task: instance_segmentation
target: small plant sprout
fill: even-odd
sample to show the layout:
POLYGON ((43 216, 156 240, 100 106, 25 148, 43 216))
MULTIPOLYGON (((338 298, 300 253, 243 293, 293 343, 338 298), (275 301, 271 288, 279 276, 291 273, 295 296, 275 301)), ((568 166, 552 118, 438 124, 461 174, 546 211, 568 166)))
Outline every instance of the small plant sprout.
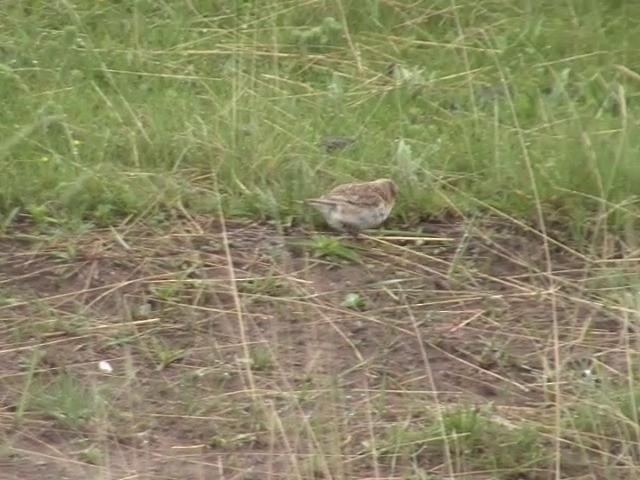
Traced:
POLYGON ((356 293, 349 293, 345 295, 344 299, 340 305, 342 307, 355 310, 360 310, 364 309, 367 303, 366 298, 356 293))

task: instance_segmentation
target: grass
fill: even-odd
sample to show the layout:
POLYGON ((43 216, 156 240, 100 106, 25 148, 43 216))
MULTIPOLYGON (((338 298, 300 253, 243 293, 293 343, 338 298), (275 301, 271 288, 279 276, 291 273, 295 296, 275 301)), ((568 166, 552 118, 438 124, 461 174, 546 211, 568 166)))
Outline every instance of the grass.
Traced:
POLYGON ((0 460, 19 478, 41 477, 33 465, 41 460, 56 477, 129 476, 159 470, 164 478, 238 478, 515 479, 580 478, 633 479, 640 465, 637 396, 638 232, 640 181, 640 5, 630 1, 473 0, 416 2, 371 0, 165 1, 56 0, 49 2, 6 2, 0 6, 0 168, 0 460), (342 182, 377 178, 394 178, 401 192, 385 236, 358 242, 310 231, 322 222, 300 202, 342 182), (323 137, 354 137, 348 148, 325 151, 323 137), (114 372, 100 371, 99 361, 108 361, 114 372))
POLYGON ((274 218, 282 222, 302 215, 296 202, 341 181, 391 175, 402 185, 402 201, 395 214, 406 220, 453 210, 465 213, 493 208, 529 221, 539 205, 551 219, 571 223, 569 232, 580 239, 604 221, 619 229, 635 223, 639 179, 636 111, 640 79, 634 72, 640 64, 636 46, 640 30, 634 4, 587 1, 559 6, 550 2, 438 2, 413 4, 371 2, 271 2, 260 7, 242 2, 137 2, 133 5, 108 1, 54 2, 46 6, 4 5, 3 44, 9 59, 2 65, 2 94, 7 100, 1 119, 3 175, 0 186, 0 210, 8 214, 15 208, 38 223, 92 221, 100 225, 112 224, 129 215, 161 215, 168 210, 213 211, 219 202, 229 216, 274 218), (360 144, 338 155, 325 155, 317 147, 318 138, 331 134, 356 135, 360 144), (398 65, 392 78, 384 74, 392 62, 398 65))

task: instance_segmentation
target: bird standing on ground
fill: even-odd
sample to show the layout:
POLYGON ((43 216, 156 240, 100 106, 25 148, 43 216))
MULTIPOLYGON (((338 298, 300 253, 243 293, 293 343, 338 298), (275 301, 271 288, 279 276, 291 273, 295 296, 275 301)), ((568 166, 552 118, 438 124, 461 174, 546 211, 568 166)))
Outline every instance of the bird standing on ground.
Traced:
POLYGON ((394 205, 397 189, 395 183, 388 179, 379 179, 371 182, 345 184, 337 186, 327 194, 315 199, 310 199, 306 202, 318 209, 323 215, 329 226, 341 232, 348 232, 356 238, 361 230, 375 227, 381 224, 389 215, 394 205))

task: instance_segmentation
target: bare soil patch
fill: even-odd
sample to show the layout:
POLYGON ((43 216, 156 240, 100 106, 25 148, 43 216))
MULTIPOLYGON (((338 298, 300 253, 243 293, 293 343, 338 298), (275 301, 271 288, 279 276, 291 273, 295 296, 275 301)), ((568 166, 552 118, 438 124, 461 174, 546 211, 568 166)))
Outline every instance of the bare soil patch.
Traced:
MULTIPOLYGON (((2 414, 2 478, 38 479, 133 478, 400 478, 417 470, 445 475, 447 459, 439 440, 409 453, 392 442, 393 432, 414 430, 437 424, 439 412, 458 407, 491 408, 498 424, 538 424, 544 416, 552 417, 554 396, 550 377, 557 355, 563 366, 565 402, 573 401, 573 382, 596 362, 624 378, 628 363, 626 310, 609 300, 624 286, 626 263, 617 261, 618 286, 608 273, 612 266, 553 243, 549 267, 541 236, 490 224, 472 228, 455 223, 429 226, 430 232, 441 240, 375 238, 354 246, 358 260, 328 258, 307 232, 292 231, 284 235, 266 224, 229 224, 226 235, 221 226, 182 220, 159 232, 147 226, 99 230, 75 236, 24 232, 0 240, 0 406, 2 414), (101 360, 113 366, 112 374, 99 370, 101 360), (557 326, 559 344, 554 344, 553 325, 557 326)), ((552 455, 526 468, 521 478, 547 478, 552 455)), ((583 474, 589 469, 568 450, 565 467, 570 474, 583 474)), ((487 478, 488 471, 477 471, 476 478, 487 478)))

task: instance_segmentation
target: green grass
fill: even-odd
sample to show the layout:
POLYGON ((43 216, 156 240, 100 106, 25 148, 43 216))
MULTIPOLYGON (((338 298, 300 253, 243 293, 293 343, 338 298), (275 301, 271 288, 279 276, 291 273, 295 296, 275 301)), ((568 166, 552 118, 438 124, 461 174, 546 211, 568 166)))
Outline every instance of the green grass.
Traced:
POLYGON ((493 208, 531 223, 539 204, 549 220, 569 222, 574 236, 588 235, 604 221, 621 230, 636 223, 640 176, 637 114, 640 78, 627 72, 640 70, 640 6, 630 2, 473 1, 449 2, 316 1, 222 2, 88 1, 8 4, 1 6, 4 60, 0 66, 0 93, 5 103, 0 115, 0 165, 0 212, 7 216, 16 208, 36 221, 91 220, 101 225, 114 224, 126 216, 157 214, 175 208, 211 212, 221 203, 226 213, 238 217, 297 218, 301 213, 298 201, 338 182, 384 176, 395 178, 403 191, 396 218, 417 218, 450 210, 468 212, 493 208), (329 155, 317 147, 318 138, 331 134, 356 135, 359 144, 343 152, 329 155), (398 64, 394 80, 384 74, 391 62, 398 64))
POLYGON ((175 478, 208 478, 213 464, 224 479, 255 468, 256 478, 325 478, 464 479, 636 478, 639 454, 637 352, 637 256, 640 209, 640 3, 629 0, 428 0, 188 1, 54 0, 0 3, 0 401, 0 459, 15 462, 44 455, 50 463, 99 465, 102 473, 131 477, 159 459, 166 466, 183 453, 175 478), (392 178, 401 188, 387 237, 360 243, 331 235, 283 235, 291 225, 314 226, 316 217, 301 203, 338 183, 378 178, 392 178), (355 137, 349 148, 327 152, 319 143, 326 135, 355 137), (458 218, 427 237, 432 218, 458 218), (115 367, 110 374, 97 368, 104 359, 115 367))

